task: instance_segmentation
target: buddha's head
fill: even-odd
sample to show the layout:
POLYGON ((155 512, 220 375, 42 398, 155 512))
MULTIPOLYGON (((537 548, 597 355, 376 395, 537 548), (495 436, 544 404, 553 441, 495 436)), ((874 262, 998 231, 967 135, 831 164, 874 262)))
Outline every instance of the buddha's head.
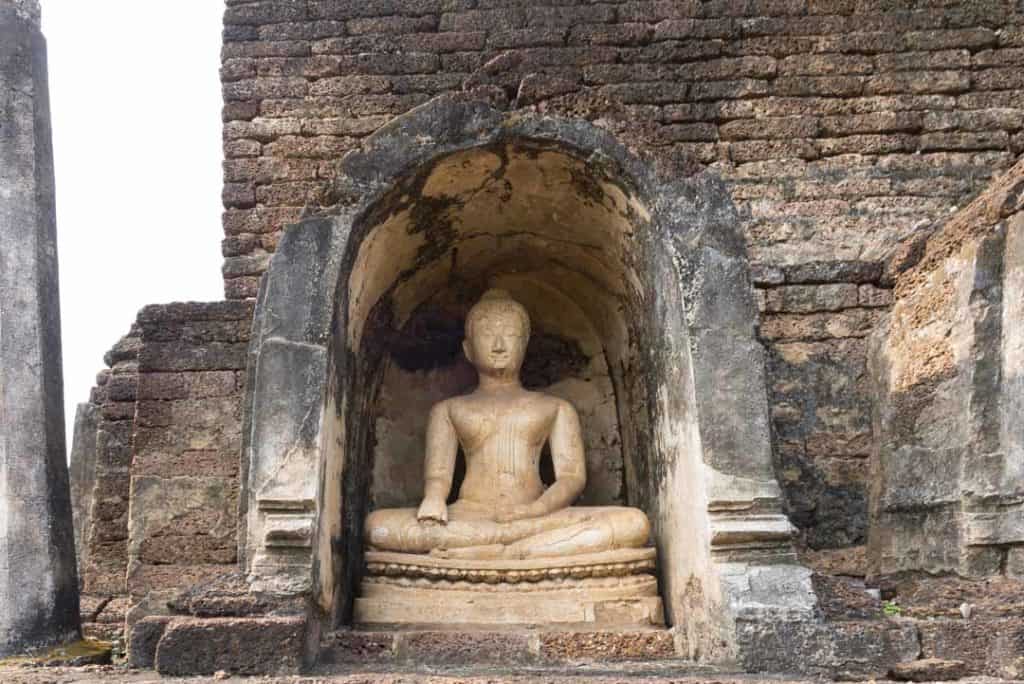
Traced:
POLYGON ((481 374, 496 376, 517 376, 522 365, 530 333, 530 321, 526 309, 503 290, 491 289, 486 292, 470 310, 466 318, 463 348, 467 358, 481 374))

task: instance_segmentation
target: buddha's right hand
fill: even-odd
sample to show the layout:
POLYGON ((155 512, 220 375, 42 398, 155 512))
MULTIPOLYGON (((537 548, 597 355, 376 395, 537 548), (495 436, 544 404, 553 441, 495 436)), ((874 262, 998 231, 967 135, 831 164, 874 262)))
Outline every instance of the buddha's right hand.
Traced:
POLYGON ((446 524, 448 520, 447 507, 444 500, 432 499, 424 499, 417 513, 417 520, 422 523, 431 521, 435 523, 446 524))

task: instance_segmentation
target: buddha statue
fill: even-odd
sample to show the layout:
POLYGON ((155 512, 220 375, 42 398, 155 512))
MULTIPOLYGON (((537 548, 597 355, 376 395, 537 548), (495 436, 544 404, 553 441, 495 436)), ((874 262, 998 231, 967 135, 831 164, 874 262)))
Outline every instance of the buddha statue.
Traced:
POLYGON ((467 314, 463 352, 479 373, 479 384, 473 392, 439 402, 431 409, 426 438, 424 497, 418 508, 383 509, 372 512, 365 522, 365 536, 370 551, 423 555, 428 558, 472 561, 562 559, 644 547, 648 541, 651 524, 640 509, 619 506, 573 507, 586 482, 585 458, 579 417, 570 402, 523 388, 519 375, 531 331, 527 310, 502 290, 489 290, 467 314), (452 487, 457 451, 462 446, 467 470, 456 502, 446 505, 452 487), (555 476, 554 483, 545 488, 540 476, 541 451, 549 441, 555 476))

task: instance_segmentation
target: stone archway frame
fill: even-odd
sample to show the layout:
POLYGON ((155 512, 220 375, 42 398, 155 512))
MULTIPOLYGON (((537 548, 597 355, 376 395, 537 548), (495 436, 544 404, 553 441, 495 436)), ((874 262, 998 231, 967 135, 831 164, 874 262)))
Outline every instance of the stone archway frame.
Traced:
POLYGON ((781 494, 772 469, 763 350, 754 337, 757 315, 738 218, 724 185, 708 172, 686 177, 669 162, 644 162, 604 130, 587 122, 500 110, 469 95, 442 96, 392 121, 341 160, 336 207, 287 229, 261 285, 254 323, 245 414, 239 557, 257 590, 307 594, 337 621, 350 606, 359 557, 358 515, 340 514, 366 480, 346 470, 346 451, 363 444, 351 412, 358 390, 349 382, 356 372, 359 350, 348 348, 347 298, 349 274, 382 200, 419 170, 449 155, 517 139, 554 148, 600 168, 646 208, 649 218, 637 231, 651 258, 643 266, 652 284, 642 325, 655 332, 645 350, 645 407, 653 428, 645 507, 655 523, 663 594, 671 623, 685 639, 691 654, 706 660, 733 660, 741 646, 740 621, 811 620, 816 603, 808 570, 797 564, 791 543, 793 528, 781 511, 781 494))

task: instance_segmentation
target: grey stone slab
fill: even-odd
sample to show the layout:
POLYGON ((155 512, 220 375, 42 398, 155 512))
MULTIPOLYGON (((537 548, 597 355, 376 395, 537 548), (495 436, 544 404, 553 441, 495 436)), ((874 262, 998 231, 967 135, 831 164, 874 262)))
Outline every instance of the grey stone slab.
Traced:
POLYGON ((0 1, 0 245, 0 481, 0 657, 77 638, 81 634, 71 504, 65 448, 52 151, 50 131, 45 42, 38 28, 38 3, 4 0, 0 1))

